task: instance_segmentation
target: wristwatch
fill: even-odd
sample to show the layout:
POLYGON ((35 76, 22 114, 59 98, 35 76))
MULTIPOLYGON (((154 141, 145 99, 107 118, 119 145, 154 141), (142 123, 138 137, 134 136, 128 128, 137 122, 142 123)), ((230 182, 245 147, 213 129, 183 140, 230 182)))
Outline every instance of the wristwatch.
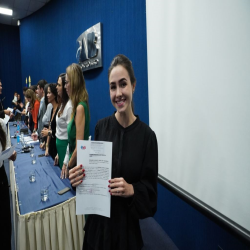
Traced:
POLYGON ((48 131, 48 136, 51 136, 51 131, 48 131))

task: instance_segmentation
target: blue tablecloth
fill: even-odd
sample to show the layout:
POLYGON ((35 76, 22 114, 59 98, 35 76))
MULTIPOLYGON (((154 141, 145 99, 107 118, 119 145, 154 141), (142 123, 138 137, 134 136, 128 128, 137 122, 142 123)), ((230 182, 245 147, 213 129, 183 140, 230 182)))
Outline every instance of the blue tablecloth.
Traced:
MULTIPOLYGON (((39 148, 39 143, 32 144, 30 145, 34 145, 34 152, 36 156, 36 164, 32 165, 31 160, 30 153, 21 153, 21 144, 16 144, 17 158, 15 162, 14 162, 16 182, 18 186, 18 200, 21 205, 19 206, 20 214, 24 214, 41 210, 54 206, 71 198, 75 195, 75 191, 71 187, 70 183, 68 179, 60 179, 60 175, 61 171, 59 167, 54 165, 53 159, 49 156, 50 157, 37 157, 45 153, 45 151, 39 148), (43 186, 47 186, 49 190, 49 199, 45 202, 41 202, 40 191, 43 186), (36 174, 36 181, 32 183, 29 180, 29 174, 31 170, 34 170, 36 174), (57 192, 66 187, 70 187, 72 189, 70 191, 60 196, 57 192)), ((16 129, 13 125, 13 123, 9 123, 10 135, 14 135, 16 129)), ((18 142, 16 138, 11 138, 11 144, 14 145, 18 142)))

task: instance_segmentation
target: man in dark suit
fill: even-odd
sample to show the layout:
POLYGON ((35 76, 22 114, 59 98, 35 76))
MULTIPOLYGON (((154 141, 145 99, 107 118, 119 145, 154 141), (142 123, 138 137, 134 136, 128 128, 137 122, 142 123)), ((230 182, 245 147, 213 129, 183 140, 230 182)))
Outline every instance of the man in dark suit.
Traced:
POLYGON ((47 84, 46 80, 40 80, 37 84, 37 88, 36 92, 38 96, 40 99, 40 104, 38 116, 37 118, 38 122, 38 131, 37 129, 38 135, 40 134, 42 129, 43 129, 43 125, 42 120, 44 115, 46 111, 46 107, 44 93, 45 95, 44 89, 46 84, 47 84))

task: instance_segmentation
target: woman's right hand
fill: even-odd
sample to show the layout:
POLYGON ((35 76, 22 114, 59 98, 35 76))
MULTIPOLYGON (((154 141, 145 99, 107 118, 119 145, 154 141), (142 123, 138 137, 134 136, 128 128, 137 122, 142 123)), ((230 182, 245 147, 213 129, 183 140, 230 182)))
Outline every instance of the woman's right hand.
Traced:
POLYGON ((11 112, 10 110, 4 110, 4 113, 9 116, 10 116, 11 112))
POLYGON ((69 175, 69 179, 72 186, 75 187, 82 183, 83 179, 85 175, 84 172, 85 171, 82 165, 83 164, 81 164, 77 166, 71 169, 70 168, 69 175))

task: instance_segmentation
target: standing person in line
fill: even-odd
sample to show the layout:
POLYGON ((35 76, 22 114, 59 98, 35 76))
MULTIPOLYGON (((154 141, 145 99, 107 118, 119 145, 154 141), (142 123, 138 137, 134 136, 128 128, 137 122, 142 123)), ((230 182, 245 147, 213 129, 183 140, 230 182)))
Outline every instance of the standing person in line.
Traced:
MULTIPOLYGON (((1 249, 11 250, 11 217, 10 204, 9 189, 9 185, 3 162, 3 161, 0 160, 0 202, 1 200, 0 207, 0 220, 2 228, 0 235, 1 249)), ((11 147, 10 142, 7 138, 7 132, 6 125, 2 119, 0 119, 0 152, 4 151, 7 147, 11 147)), ((17 160, 16 159, 16 152, 14 151, 12 155, 9 159, 13 161, 17 160)))
POLYGON ((66 78, 65 80, 66 74, 64 73, 59 75, 57 83, 57 90, 58 96, 60 99, 60 108, 57 114, 56 119, 56 141, 57 155, 55 159, 55 166, 56 164, 57 166, 59 162, 59 166, 61 169, 61 174, 60 178, 63 178, 61 179, 67 178, 67 170, 66 168, 68 164, 69 156, 69 152, 67 149, 68 144, 68 140, 67 125, 69 124, 71 116, 72 110, 72 105, 65 88, 66 78))
POLYGON ((24 121, 27 126, 28 121, 27 108, 28 110, 29 102, 27 101, 27 97, 26 99, 25 94, 28 88, 27 87, 23 87, 23 96, 24 96, 23 100, 24 108, 21 115, 22 115, 22 121, 24 121))
POLYGON ((24 96, 23 101, 24 106, 26 104, 25 95, 26 91, 28 88, 27 87, 23 87, 23 98, 24 96))
POLYGON ((57 92, 56 85, 55 83, 50 83, 52 84, 49 84, 47 96, 48 98, 48 102, 52 104, 53 108, 51 111, 51 117, 49 125, 49 128, 44 128, 41 133, 42 137, 47 136, 46 150, 45 153, 46 156, 50 155, 53 159, 54 160, 57 154, 56 145, 56 135, 55 137, 56 131, 56 117, 58 110, 57 92))
POLYGON ((17 94, 17 103, 15 111, 15 120, 21 120, 21 113, 17 112, 18 109, 20 112, 21 112, 24 106, 21 100, 21 98, 20 94, 17 94))
POLYGON ((30 130, 34 133, 37 131, 38 127, 37 117, 38 115, 40 103, 37 98, 35 93, 32 89, 28 89, 25 94, 26 97, 29 103, 28 112, 30 113, 29 120, 29 126, 28 126, 30 130))
MULTIPOLYGON (((53 108, 52 104, 48 102, 48 98, 47 96, 49 84, 46 84, 44 88, 44 93, 45 91, 44 98, 44 102, 46 107, 46 111, 44 115, 43 114, 42 123, 43 128, 47 128, 48 130, 51 116, 51 111, 53 108)), ((47 139, 47 137, 43 137, 42 143, 40 144, 40 148, 44 149, 45 150, 47 139)))
POLYGON ((24 104, 22 102, 20 94, 18 94, 17 97, 17 109, 19 109, 19 111, 23 111, 22 110, 24 106, 24 104))
POLYGON ((65 87, 69 97, 72 103, 72 110, 71 119, 67 127, 68 134, 69 152, 69 156, 68 169, 76 165, 77 144, 77 140, 88 140, 89 136, 89 126, 90 116, 88 99, 88 95, 86 87, 85 82, 81 68, 78 64, 74 63, 67 67, 66 72, 66 83, 65 87))
POLYGON ((39 136, 43 128, 43 125, 42 120, 44 115, 46 111, 45 99, 44 94, 45 94, 44 89, 47 82, 46 80, 39 80, 37 84, 37 88, 36 92, 40 100, 40 104, 38 116, 37 118, 38 122, 38 128, 37 132, 39 136))
MULTIPOLYGON (((154 215, 157 208, 157 187, 158 165, 158 153, 156 136, 149 126, 139 120, 139 116, 135 115, 133 109, 133 95, 136 85, 136 80, 131 61, 123 55, 117 55, 112 62, 108 73, 110 98, 112 103, 116 110, 114 114, 99 121, 96 126, 95 131, 95 140, 106 141, 113 142, 112 161, 112 178, 107 185, 110 189, 111 201, 111 218, 97 215, 89 215, 84 229, 85 233, 83 250, 99 250, 103 249, 111 250, 115 249, 124 250, 133 250, 142 249, 143 245, 139 222, 139 219, 143 219, 154 215)), ((80 174, 82 170, 82 165, 78 165, 69 171, 69 178, 73 187, 78 186, 84 179, 84 173, 80 174)))

